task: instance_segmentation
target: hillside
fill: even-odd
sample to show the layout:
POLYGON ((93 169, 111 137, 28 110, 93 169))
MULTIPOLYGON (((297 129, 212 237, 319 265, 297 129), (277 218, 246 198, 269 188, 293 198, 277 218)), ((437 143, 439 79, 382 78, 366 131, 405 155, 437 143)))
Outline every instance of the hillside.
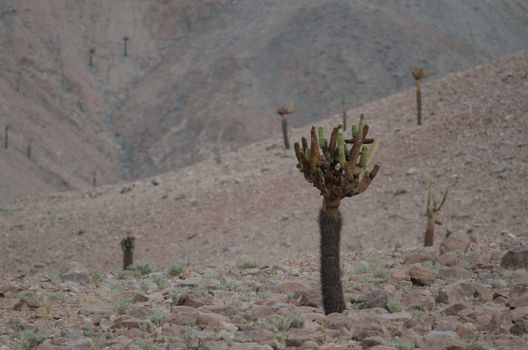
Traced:
POLYGON ((257 1, 172 1, 168 2, 53 0, 45 1, 7 0, 0 3, 0 45, 2 49, 0 79, 0 125, 11 125, 11 145, 8 152, 0 151, 0 197, 5 200, 28 195, 91 187, 95 170, 98 184, 110 184, 124 179, 133 180, 180 168, 277 134, 280 126, 274 113, 276 106, 292 101, 299 108, 290 120, 293 127, 300 127, 339 110, 341 96, 348 97, 350 108, 413 85, 408 69, 417 64, 435 69, 435 78, 526 48, 528 10, 522 1, 492 1, 436 2, 425 5, 412 1, 257 1), (29 140, 33 140, 32 159, 25 157, 29 140), (126 58, 123 37, 128 37, 126 58))
MULTIPOLYGON (((153 178, 123 184, 103 186, 90 190, 23 199, 2 204, 0 211, 1 222, 0 272, 49 271, 60 269, 64 262, 76 260, 90 267, 115 270, 121 266, 120 239, 129 231, 137 237, 137 259, 149 262, 155 266, 166 266, 175 260, 198 264, 232 263, 242 256, 254 257, 272 263, 286 257, 318 256, 318 237, 316 215, 321 200, 317 192, 307 184, 295 167, 296 161, 293 152, 284 152, 278 137, 251 145, 183 169, 153 178)), ((520 184, 527 174, 528 50, 424 85, 424 127, 415 127, 414 90, 409 89, 351 111, 351 115, 366 114, 372 133, 381 139, 382 146, 376 160, 382 167, 381 173, 367 192, 341 204, 345 219, 343 246, 345 251, 373 251, 421 244, 425 221, 424 215, 427 179, 433 177, 438 192, 450 185, 449 199, 439 219, 444 225, 439 228, 440 237, 448 232, 469 232, 478 237, 494 237, 502 235, 526 236, 527 189, 520 184)), ((297 140, 308 133, 308 127, 295 130, 292 138, 297 140)), ((322 120, 328 128, 339 121, 339 116, 322 120)))

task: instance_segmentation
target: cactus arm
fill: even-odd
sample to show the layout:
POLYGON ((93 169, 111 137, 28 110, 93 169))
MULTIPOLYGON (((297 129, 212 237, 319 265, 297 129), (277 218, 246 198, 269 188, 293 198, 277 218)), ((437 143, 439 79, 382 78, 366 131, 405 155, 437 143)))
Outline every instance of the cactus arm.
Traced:
POLYGON ((433 201, 434 201, 433 194, 433 183, 432 179, 429 179, 428 185, 428 189, 427 208, 427 215, 430 216, 433 214, 434 210, 434 206, 433 201))
POLYGON ((319 153, 320 155, 319 148, 319 143, 317 139, 316 129, 312 125, 311 132, 311 145, 310 169, 314 172, 315 172, 319 158, 319 153))
POLYGON ((368 146, 364 145, 363 144, 360 152, 360 156, 359 165, 361 168, 365 168, 367 163, 369 148, 368 150, 368 146))
POLYGON ((366 163, 368 164, 372 159, 377 152, 379 146, 379 142, 377 139, 373 141, 372 146, 371 148, 370 146, 367 156, 366 163))
POLYGON ((379 166, 375 165, 371 172, 366 171, 356 187, 355 187, 351 193, 347 194, 347 196, 352 196, 357 195, 365 191, 369 186, 373 180, 376 176, 379 170, 379 166))
POLYGON ((340 131, 339 129, 337 138, 338 146, 338 155, 339 163, 341 167, 341 169, 345 169, 347 163, 346 161, 345 148, 344 135, 341 129, 340 131))
POLYGON ((434 210, 434 212, 438 212, 442 207, 444 204, 447 198, 448 192, 449 187, 446 187, 446 189, 443 195, 442 199, 440 203, 434 210))
POLYGON ((302 145, 302 149, 303 153, 305 153, 307 148, 308 148, 308 146, 307 139, 304 137, 301 138, 302 145))
POLYGON ((360 138, 364 138, 364 131, 365 119, 364 114, 361 114, 360 117, 360 119, 358 127, 358 131, 357 136, 360 138))
POLYGON ((357 137, 358 133, 358 128, 356 124, 352 124, 351 130, 351 134, 353 138, 357 137))
POLYGON ((320 127, 318 128, 319 144, 320 148, 323 149, 327 146, 327 141, 325 135, 325 131, 324 127, 320 127))
POLYGON ((329 150, 330 154, 332 157, 333 159, 337 145, 337 138, 339 130, 339 127, 337 127, 333 129, 330 140, 329 146, 329 150))

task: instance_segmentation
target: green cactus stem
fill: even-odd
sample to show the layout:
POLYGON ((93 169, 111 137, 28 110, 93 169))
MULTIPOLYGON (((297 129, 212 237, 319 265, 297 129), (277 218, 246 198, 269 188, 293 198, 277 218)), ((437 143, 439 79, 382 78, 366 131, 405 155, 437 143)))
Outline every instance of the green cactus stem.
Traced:
POLYGON ((377 139, 375 139, 368 151, 366 162, 367 165, 374 156, 376 154, 379 147, 379 140, 377 139))
POLYGON ((362 138, 364 138, 364 131, 365 119, 364 114, 361 114, 360 117, 360 119, 358 127, 358 132, 357 137, 362 138))
POLYGON ((318 128, 319 144, 321 148, 325 148, 327 145, 327 141, 325 137, 325 130, 322 126, 318 128))
POLYGON ((344 135, 341 129, 340 131, 339 129, 337 138, 338 146, 338 158, 341 169, 345 169, 346 163, 346 157, 345 148, 344 135))
POLYGON ((361 149, 360 156, 359 165, 361 168, 365 168, 367 163, 368 154, 369 150, 367 145, 363 145, 361 149))
POLYGON ((353 138, 356 138, 358 134, 358 126, 356 124, 352 124, 351 133, 353 138))

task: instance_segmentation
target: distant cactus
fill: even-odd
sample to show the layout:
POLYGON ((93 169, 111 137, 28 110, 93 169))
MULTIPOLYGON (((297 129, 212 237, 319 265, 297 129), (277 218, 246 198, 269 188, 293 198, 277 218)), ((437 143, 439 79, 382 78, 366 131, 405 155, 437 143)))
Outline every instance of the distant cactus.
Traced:
POLYGON ((296 111, 295 107, 291 106, 284 106, 280 108, 279 108, 277 112, 281 117, 282 130, 283 134, 285 149, 290 149, 290 145, 288 137, 288 116, 296 111))
POLYGON ((5 129, 4 144, 4 148, 7 149, 8 149, 9 143, 9 131, 11 127, 10 125, 6 125, 4 131, 5 129))
POLYGON ((436 221, 436 215, 440 210, 444 204, 447 198, 448 192, 448 188, 447 186, 440 203, 435 200, 433 190, 433 182, 430 178, 428 186, 428 195, 426 213, 427 217, 426 232, 425 231, 424 247, 433 246, 434 240, 434 233, 436 221))
POLYGON ((342 120, 343 130, 347 130, 347 98, 343 96, 341 99, 342 115, 342 120))
POLYGON ((411 73, 416 83, 416 88, 417 110, 417 123, 418 125, 422 125, 422 106, 421 85, 421 79, 431 76, 435 73, 431 71, 424 71, 423 69, 415 67, 411 71, 411 73))
POLYGON ((31 159, 32 157, 32 147, 33 139, 29 139, 27 148, 26 153, 28 159, 31 159))
MULTIPOLYGON (((362 116, 360 123, 361 129, 353 133, 357 136, 345 140, 343 131, 341 126, 334 128, 329 142, 318 140, 315 127, 311 128, 310 143, 309 149, 307 140, 303 136, 301 144, 297 143, 293 144, 298 162, 297 167, 303 174, 306 180, 319 190, 323 197, 322 206, 319 217, 321 260, 321 280, 323 299, 323 306, 326 314, 334 312, 342 312, 345 308, 341 280, 339 262, 339 249, 342 218, 339 208, 342 198, 358 195, 366 190, 378 172, 380 166, 376 165, 371 170, 367 170, 368 162, 377 148, 377 144, 369 149, 363 144, 374 144, 375 140, 366 138, 369 127, 362 116), (347 144, 353 144, 349 150, 347 144)), ((319 128, 319 137, 325 133, 319 128)))
POLYGON ((89 51, 89 66, 92 67, 93 67, 93 59, 95 52, 95 48, 91 48, 89 51))
POLYGON ((97 172, 94 170, 92 173, 92 186, 95 187, 96 187, 97 183, 97 172))
POLYGON ((124 57, 127 57, 128 55, 128 41, 130 40, 128 36, 124 36, 126 37, 123 37, 124 47, 124 52, 123 50, 124 57))
POLYGON ((123 269, 125 270, 130 266, 133 264, 133 254, 135 247, 135 237, 129 234, 124 238, 122 239, 120 244, 123 252, 123 269))

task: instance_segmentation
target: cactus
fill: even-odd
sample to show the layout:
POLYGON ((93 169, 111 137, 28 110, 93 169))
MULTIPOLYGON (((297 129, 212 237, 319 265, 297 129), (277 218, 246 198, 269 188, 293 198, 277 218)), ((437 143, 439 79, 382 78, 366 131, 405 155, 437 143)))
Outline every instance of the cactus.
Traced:
POLYGON ((4 130, 5 130, 4 147, 6 149, 8 149, 9 144, 8 139, 9 135, 9 131, 11 127, 10 125, 6 125, 4 130))
POLYGON ((130 266, 133 264, 133 254, 135 247, 135 237, 130 235, 131 234, 127 234, 127 236, 121 240, 121 241, 120 245, 123 252, 123 269, 125 270, 130 266))
POLYGON ((347 110, 346 112, 347 104, 347 100, 344 96, 341 98, 342 112, 342 120, 343 130, 346 130, 347 128, 347 110))
POLYGON ((29 139, 28 144, 26 151, 27 158, 30 159, 32 158, 32 147, 33 139, 29 139))
POLYGON ((436 215, 442 207, 447 199, 448 192, 448 188, 447 186, 440 203, 435 200, 433 190, 433 183, 432 179, 429 179, 428 190, 427 206, 426 211, 427 218, 426 229, 424 240, 424 247, 433 246, 434 240, 434 233, 436 221, 436 215))
POLYGON ((357 137, 358 133, 358 129, 357 125, 353 124, 352 125, 351 130, 351 134, 353 138, 356 137, 357 137))
POLYGON ((338 132, 338 136, 337 140, 338 144, 338 155, 339 163, 342 169, 346 168, 346 163, 345 148, 344 135, 343 133, 340 129, 338 132))
MULTIPOLYGON (((325 313, 341 312, 345 309, 339 265, 339 250, 342 216, 339 210, 340 203, 343 198, 357 195, 366 190, 378 172, 379 165, 367 170, 368 160, 372 158, 377 147, 373 145, 370 149, 363 144, 368 143, 376 143, 375 140, 366 138, 369 128, 362 116, 359 130, 351 140, 345 140, 343 131, 340 126, 333 129, 329 143, 318 141, 314 126, 311 130, 311 144, 309 149, 306 138, 301 139, 302 146, 298 143, 293 144, 298 162, 297 167, 308 182, 318 189, 323 198, 319 216, 320 236, 321 281, 324 307, 325 313), (347 144, 353 144, 349 150, 347 144), (322 150, 324 157, 320 156, 322 150)), ((319 132, 319 136, 324 135, 319 132)))
POLYGON ((90 48, 89 53, 89 66, 92 67, 93 67, 93 57, 95 53, 95 48, 90 48))
POLYGON ((295 106, 294 108, 291 104, 290 106, 284 106, 278 109, 277 114, 281 115, 281 121, 283 136, 285 149, 290 149, 290 145, 288 137, 288 116, 296 111, 295 106))
POLYGON ((431 76, 435 73, 431 71, 425 71, 420 68, 416 67, 411 70, 411 73, 416 83, 416 88, 417 110, 417 124, 420 125, 422 124, 422 105, 421 84, 421 79, 431 76))
POLYGON ((123 50, 124 57, 127 57, 128 55, 128 41, 130 40, 128 36, 124 36, 126 37, 123 37, 124 47, 124 52, 123 50))
POLYGON ((326 147, 327 143, 327 141, 325 137, 325 131, 324 127, 319 127, 318 131, 319 141, 319 145, 321 148, 326 147))

